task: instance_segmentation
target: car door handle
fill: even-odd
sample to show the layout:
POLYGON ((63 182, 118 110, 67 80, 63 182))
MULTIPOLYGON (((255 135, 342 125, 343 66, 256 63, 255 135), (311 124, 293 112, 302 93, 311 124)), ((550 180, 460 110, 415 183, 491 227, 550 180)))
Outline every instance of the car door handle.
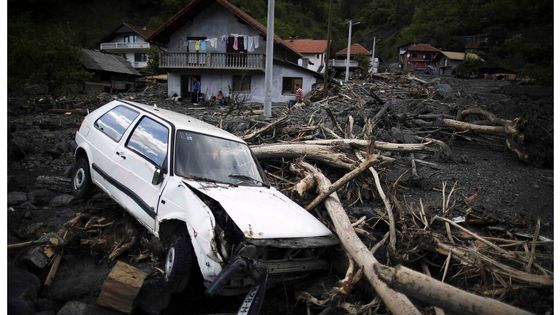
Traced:
POLYGON ((117 150, 116 154, 121 157, 121 158, 126 159, 126 157, 124 153, 125 152, 118 152, 117 150))

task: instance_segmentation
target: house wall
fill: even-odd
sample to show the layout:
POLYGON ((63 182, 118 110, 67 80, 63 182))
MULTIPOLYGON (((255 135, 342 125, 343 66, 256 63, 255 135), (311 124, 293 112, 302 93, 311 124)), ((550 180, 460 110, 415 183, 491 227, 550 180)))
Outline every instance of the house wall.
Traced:
MULTIPOLYGON (((322 63, 324 58, 324 54, 320 54, 314 53, 316 54, 301 54, 310 61, 314 65, 308 64, 307 68, 309 69, 317 72, 322 63), (319 57, 316 56, 319 55, 319 57)), ((303 66, 303 61, 300 57, 300 59, 298 59, 298 65, 303 66)))
MULTIPOLYGON (((131 66, 137 69, 145 68, 148 64, 149 58, 149 42, 148 44, 148 48, 129 48, 107 49, 103 49, 104 52, 112 53, 116 54, 121 55, 129 62, 131 66), (135 53, 145 53, 147 58, 145 62, 136 62, 134 56, 135 53)), ((148 43, 141 36, 133 32, 129 32, 127 33, 118 33, 111 39, 110 43, 124 43, 124 37, 127 35, 136 35, 136 39, 135 43, 148 43)))
MULTIPOLYGON (((189 94, 181 92, 181 76, 194 75, 200 76, 201 87, 201 91, 209 97, 217 94, 220 89, 227 97, 229 92, 228 86, 232 86, 232 79, 234 75, 239 75, 241 72, 223 71, 180 70, 172 69, 168 74, 168 96, 178 95, 184 98, 189 94)), ((296 68, 279 63, 274 63, 273 68, 272 97, 272 102, 286 102, 295 99, 295 94, 282 95, 282 81, 284 77, 298 77, 303 79, 302 89, 306 94, 312 89, 312 85, 316 83, 316 79, 312 73, 307 71, 303 71, 296 68)), ((265 93, 265 76, 263 72, 259 71, 244 72, 244 75, 251 75, 251 93, 241 93, 247 97, 246 101, 264 103, 265 93)))

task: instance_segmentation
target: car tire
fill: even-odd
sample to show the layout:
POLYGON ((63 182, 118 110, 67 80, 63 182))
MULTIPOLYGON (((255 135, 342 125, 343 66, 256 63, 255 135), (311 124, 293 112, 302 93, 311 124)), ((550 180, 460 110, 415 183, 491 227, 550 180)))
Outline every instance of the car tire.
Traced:
POLYGON ((72 174, 72 189, 74 196, 78 199, 85 199, 91 195, 94 189, 93 184, 91 178, 90 168, 89 163, 87 159, 82 157, 77 160, 74 167, 72 174))
POLYGON ((191 274, 194 251, 188 235, 186 234, 180 234, 178 235, 173 235, 167 242, 167 248, 165 260, 165 272, 164 277, 165 281, 172 292, 181 292, 186 288, 191 274))

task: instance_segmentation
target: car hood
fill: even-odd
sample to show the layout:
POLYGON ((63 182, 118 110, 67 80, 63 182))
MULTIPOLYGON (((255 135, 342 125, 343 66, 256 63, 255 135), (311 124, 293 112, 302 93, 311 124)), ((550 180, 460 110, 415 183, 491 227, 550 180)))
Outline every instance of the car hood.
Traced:
POLYGON ((248 239, 289 238, 314 237, 332 235, 331 231, 307 211, 274 188, 247 186, 233 186, 188 180, 184 182, 191 188, 213 199, 219 203, 248 239))

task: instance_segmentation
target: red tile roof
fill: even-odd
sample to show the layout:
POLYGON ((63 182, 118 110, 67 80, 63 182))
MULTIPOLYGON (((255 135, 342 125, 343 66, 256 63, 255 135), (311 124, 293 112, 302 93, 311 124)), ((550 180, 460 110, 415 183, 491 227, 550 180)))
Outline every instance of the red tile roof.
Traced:
MULTIPOLYGON (((368 50, 361 45, 359 44, 353 44, 351 45, 350 54, 353 55, 369 55, 370 53, 368 50)), ((336 56, 346 56, 347 54, 347 48, 345 48, 341 50, 337 52, 336 51, 336 56)))
POLYGON ((145 27, 142 27, 134 25, 127 23, 122 23, 127 26, 143 38, 146 39, 150 37, 155 32, 152 30, 150 30, 145 27))
POLYGON ((426 44, 416 44, 411 46, 406 50, 410 51, 414 51, 431 52, 440 52, 440 50, 431 46, 432 45, 426 44))
POLYGON ((291 40, 287 40, 287 42, 291 47, 297 51, 302 54, 307 53, 322 53, 326 52, 327 48, 327 40, 300 39, 295 39, 291 40))
MULTIPOLYGON (((199 13, 194 9, 198 9, 198 5, 205 4, 209 4, 213 2, 220 4, 225 8, 252 27, 261 33, 262 36, 266 36, 267 28, 258 21, 245 12, 226 0, 193 0, 156 30, 148 40, 156 42, 165 42, 171 34, 184 24, 189 15, 199 13)), ((285 41, 277 35, 274 35, 274 40, 276 43, 284 46, 296 54, 296 55, 301 57, 302 56, 285 41)))

